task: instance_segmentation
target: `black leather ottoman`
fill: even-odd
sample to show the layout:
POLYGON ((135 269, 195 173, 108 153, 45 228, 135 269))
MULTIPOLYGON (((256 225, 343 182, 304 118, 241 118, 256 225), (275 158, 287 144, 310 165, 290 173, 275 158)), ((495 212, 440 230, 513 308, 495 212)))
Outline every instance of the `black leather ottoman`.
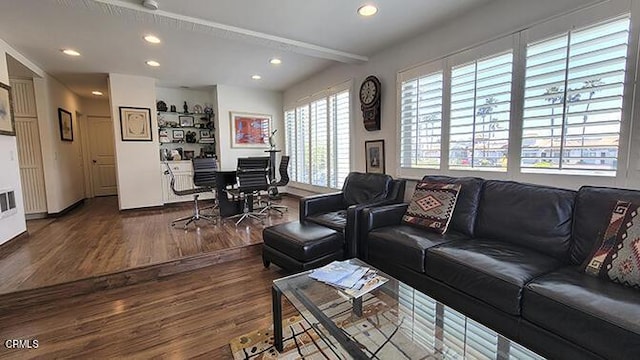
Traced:
POLYGON ((265 228, 263 232, 263 262, 265 267, 269 267, 271 262, 285 269, 295 271, 302 271, 323 266, 335 260, 341 260, 344 255, 344 242, 342 234, 332 229, 312 223, 302 223, 294 221, 265 228))

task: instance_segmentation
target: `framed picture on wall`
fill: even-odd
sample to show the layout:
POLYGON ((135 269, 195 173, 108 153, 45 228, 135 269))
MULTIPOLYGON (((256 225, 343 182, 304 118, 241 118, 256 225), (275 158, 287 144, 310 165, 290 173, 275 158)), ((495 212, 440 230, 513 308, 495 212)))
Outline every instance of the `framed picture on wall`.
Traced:
POLYGON ((193 127, 194 125, 194 117, 192 116, 179 116, 179 122, 181 127, 193 127))
POLYGON ((58 108, 58 113, 60 133, 62 141, 74 141, 73 133, 73 129, 72 116, 70 112, 65 110, 61 108, 58 108))
POLYGON ((122 141, 152 141, 151 110, 148 108, 126 107, 119 107, 120 113, 120 117, 121 135, 122 141))
POLYGON ((15 136, 15 124, 12 99, 11 90, 10 86, 0 83, 0 135, 6 135, 15 136))
POLYGON ((365 141, 365 148, 366 170, 367 173, 376 173, 385 174, 385 159, 384 144, 384 140, 375 140, 373 141, 365 141))
POLYGON ((231 146, 237 148, 264 148, 269 147, 269 139, 272 115, 246 113, 230 111, 231 129, 231 146))

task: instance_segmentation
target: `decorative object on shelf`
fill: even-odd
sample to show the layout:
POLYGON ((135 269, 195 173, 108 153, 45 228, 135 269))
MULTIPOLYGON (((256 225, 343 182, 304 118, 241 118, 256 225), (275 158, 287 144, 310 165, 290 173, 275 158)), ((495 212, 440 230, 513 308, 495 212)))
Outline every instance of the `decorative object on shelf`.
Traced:
POLYGON ((151 109, 147 108, 127 107, 119 107, 120 113, 120 119, 121 135, 122 141, 152 141, 151 109))
POLYGON ((182 148, 178 148, 176 149, 172 149, 170 155, 172 161, 175 161, 182 160, 182 148))
POLYGON ((275 150, 276 145, 275 140, 275 134, 277 131, 277 129, 276 129, 272 131, 271 134, 268 139, 270 147, 271 150, 275 150))
POLYGON ((58 108, 58 113, 60 133, 62 141, 74 141, 73 130, 72 116, 70 112, 65 110, 61 108, 58 108))
POLYGON ((179 116, 179 122, 180 126, 185 127, 193 127, 194 125, 194 117, 192 116, 179 116))
POLYGON ((201 130, 200 133, 200 137, 203 138, 211 138, 211 132, 208 130, 201 130))
POLYGON ((172 132, 172 136, 174 140, 183 140, 185 135, 184 130, 173 130, 172 132))
POLYGON ((183 159, 186 160, 190 160, 194 158, 195 152, 195 151, 188 150, 190 151, 185 150, 183 153, 184 154, 183 159))
POLYGON ((203 109, 201 105, 197 104, 193 106, 193 112, 197 114, 199 114, 203 113, 203 109))
POLYGON ((168 136, 168 130, 162 129, 159 132, 159 139, 160 143, 169 143, 171 142, 168 136))
POLYGON ((380 119, 381 114, 380 110, 381 96, 381 84, 378 78, 372 75, 367 77, 360 87, 359 95, 361 103, 361 108, 363 115, 364 128, 369 131, 380 130, 381 126, 380 119))
POLYGON ((186 136, 186 142, 189 143, 196 143, 197 141, 196 135, 197 136, 196 132, 192 131, 187 131, 186 136))
POLYGON ((241 148, 261 148, 268 147, 268 138, 270 133, 271 121, 271 115, 244 113, 230 111, 231 127, 231 141, 232 147, 241 148))
POLYGON ((157 116, 158 120, 158 126, 161 127, 165 127, 167 122, 166 121, 165 117, 159 113, 158 114, 157 116))
POLYGON ((177 112, 176 107, 175 105, 171 105, 170 108, 170 112, 177 112))
POLYGON ((375 140, 373 141, 365 141, 365 142, 366 173, 376 173, 385 174, 385 159, 384 140, 375 140))
POLYGON ((156 103, 157 112, 158 111, 166 112, 167 110, 167 104, 163 101, 161 100, 156 103))
POLYGON ((215 149, 216 148, 212 145, 208 145, 203 148, 201 148, 201 154, 205 154, 204 155, 203 157, 214 158, 216 158, 215 149))
POLYGON ((15 124, 13 104, 11 91, 11 87, 3 83, 0 83, 0 135, 16 136, 15 128, 15 124))
POLYGON ((170 154, 169 149, 165 148, 161 149, 160 150, 160 157, 161 161, 165 161, 170 160, 170 154))
POLYGON ((210 119, 212 118, 214 114, 213 107, 209 104, 205 104, 203 111, 204 114, 210 119))
POLYGON ((183 109, 185 114, 188 113, 189 113, 188 108, 187 102, 185 101, 184 100, 183 109))

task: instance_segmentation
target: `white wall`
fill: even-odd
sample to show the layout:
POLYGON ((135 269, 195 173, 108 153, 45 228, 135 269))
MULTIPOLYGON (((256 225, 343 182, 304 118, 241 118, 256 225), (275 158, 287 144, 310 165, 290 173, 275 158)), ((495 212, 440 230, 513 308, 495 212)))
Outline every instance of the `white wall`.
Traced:
POLYGON ((111 114, 114 125, 118 186, 119 208, 124 209, 140 208, 163 205, 162 190, 162 179, 159 155, 157 116, 155 109, 156 100, 155 79, 152 78, 111 73, 109 77, 109 91, 111 102, 111 114), (121 136, 119 106, 151 108, 153 142, 123 142, 121 136))
POLYGON ((88 116, 100 116, 111 117, 111 109, 109 99, 105 98, 81 98, 82 109, 83 115, 88 116))
MULTIPOLYGON (((539 0, 535 1, 515 0, 496 0, 454 20, 441 27, 387 49, 371 57, 369 61, 363 64, 337 64, 286 90, 283 97, 284 106, 294 104, 297 99, 350 79, 355 79, 354 93, 351 98, 352 104, 354 127, 352 137, 353 171, 365 171, 364 144, 366 140, 385 139, 386 165, 387 173, 395 176, 398 162, 397 147, 397 130, 396 126, 397 112, 396 80, 398 72, 411 67, 447 56, 521 30, 544 21, 602 1, 588 0, 539 0), (357 92, 361 83, 369 75, 376 75, 382 83, 381 116, 381 131, 367 132, 362 125, 362 116, 357 92)), ((552 179, 547 178, 537 182, 553 183, 552 179)), ((479 176, 492 177, 491 172, 479 176)))
POLYGON ((82 112, 80 98, 54 78, 47 74, 42 78, 34 78, 34 86, 36 97, 43 161, 48 213, 58 213, 84 198, 84 180, 81 137, 77 113, 82 112), (74 142, 62 141, 59 128, 58 107, 71 112, 74 142))
POLYGON ((216 130, 217 152, 222 170, 232 170, 236 168, 238 157, 257 156, 269 156, 265 152, 266 148, 251 149, 231 147, 231 128, 230 111, 272 115, 272 130, 277 129, 276 143, 278 149, 284 149, 284 133, 282 93, 274 91, 252 89, 225 85, 217 85, 215 91, 217 104, 214 108, 216 115, 216 130))
MULTIPOLYGON (((24 211, 24 206, 17 153, 16 137, 12 136, 0 135, 0 189, 11 189, 15 190, 17 213, 14 215, 0 220, 0 245, 27 230, 24 211)), ((11 50, 7 44, 0 40, 0 82, 9 86, 9 77, 7 68, 6 57, 7 52, 11 50)))

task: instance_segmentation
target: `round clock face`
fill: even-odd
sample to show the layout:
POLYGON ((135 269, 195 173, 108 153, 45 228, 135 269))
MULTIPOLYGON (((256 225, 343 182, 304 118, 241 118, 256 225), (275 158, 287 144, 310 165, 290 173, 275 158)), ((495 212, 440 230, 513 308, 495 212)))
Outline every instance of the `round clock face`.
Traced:
POLYGON ((363 104, 368 105, 372 103, 375 99, 377 94, 378 89, 377 89, 376 85, 373 80, 366 80, 362 85, 360 91, 360 99, 363 104))

